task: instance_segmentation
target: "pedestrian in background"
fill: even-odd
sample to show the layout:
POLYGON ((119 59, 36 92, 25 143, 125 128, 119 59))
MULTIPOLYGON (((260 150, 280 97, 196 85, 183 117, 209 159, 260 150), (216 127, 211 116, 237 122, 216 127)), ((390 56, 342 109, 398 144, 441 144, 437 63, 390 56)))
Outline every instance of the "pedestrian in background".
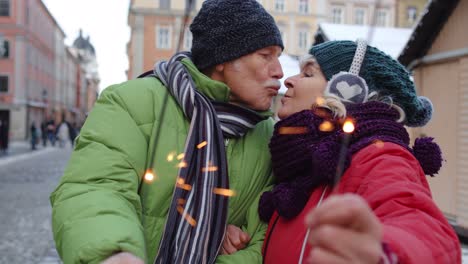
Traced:
POLYGON ((261 250, 267 225, 259 220, 257 211, 259 195, 271 186, 271 162, 267 144, 273 129, 272 114, 269 110, 273 97, 277 95, 283 73, 278 59, 283 48, 280 32, 274 20, 256 0, 206 0, 190 26, 193 37, 191 53, 183 52, 174 55, 169 61, 156 63, 153 75, 109 87, 103 91, 81 130, 68 166, 60 183, 51 196, 53 229, 57 250, 65 263, 181 263, 262 263, 261 250), (248 233, 238 251, 225 250, 222 243, 227 226, 240 234, 248 233), (147 170, 154 171, 153 178, 142 179, 147 170))
POLYGON ((47 145, 47 137, 48 139, 47 130, 47 124, 45 120, 42 122, 41 123, 40 128, 41 132, 41 136, 42 142, 43 147, 46 147, 47 145))
POLYGON ((36 145, 38 141, 38 131, 36 127, 35 122, 32 122, 30 128, 30 140, 31 148, 32 150, 36 150, 36 145))
POLYGON ((3 154, 7 154, 8 146, 8 125, 6 121, 7 120, 1 120, 0 118, 0 153, 3 154))
POLYGON ((284 85, 288 88, 277 115, 282 119, 275 126, 275 131, 270 143, 274 174, 277 184, 271 192, 266 192, 261 199, 259 210, 262 219, 270 223, 263 252, 265 263, 311 263, 389 263, 426 264, 461 263, 460 246, 456 234, 433 200, 425 174, 432 176, 438 172, 442 164, 440 147, 430 138, 417 138, 413 147, 409 147, 409 135, 404 126, 417 127, 424 126, 432 118, 433 106, 428 98, 418 96, 409 74, 403 66, 386 54, 362 41, 356 43, 349 41, 330 41, 313 47, 309 56, 302 61, 300 74, 287 78, 284 85), (352 121, 356 129, 350 134, 346 134, 342 124, 345 119, 352 121))

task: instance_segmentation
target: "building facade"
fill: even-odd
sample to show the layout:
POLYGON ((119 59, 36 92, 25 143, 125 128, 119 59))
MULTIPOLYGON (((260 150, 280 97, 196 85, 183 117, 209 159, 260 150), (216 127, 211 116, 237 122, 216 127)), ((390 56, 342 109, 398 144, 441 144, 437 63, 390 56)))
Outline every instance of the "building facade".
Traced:
POLYGON ((425 7, 428 1, 426 0, 397 0, 397 9, 395 21, 397 27, 403 27, 410 28, 414 26, 425 7))
MULTIPOLYGON (((177 49, 183 19, 186 6, 186 0, 180 0, 173 1, 167 0, 131 0, 129 8, 128 23, 131 29, 131 35, 129 43, 127 45, 127 53, 129 60, 129 67, 127 73, 128 79, 133 79, 142 73, 153 68, 154 63, 158 60, 168 59, 174 54, 177 49)), ((202 1, 195 1, 187 25, 184 31, 184 41, 180 45, 180 50, 190 50, 192 37, 188 26, 195 15, 197 11, 201 7, 202 1)))
MULTIPOLYGON (((29 138, 29 128, 33 122, 38 127, 46 120, 53 120, 57 123, 64 117, 72 116, 69 112, 82 112, 78 118, 84 118, 87 109, 77 110, 77 106, 81 104, 77 97, 77 92, 80 83, 86 83, 85 71, 79 59, 64 44, 65 34, 41 0, 0 0, 0 113, 0 121, 7 126, 9 140, 23 140, 29 138)), ((85 102, 86 109, 89 103, 85 102)))
POLYGON ((404 50, 398 60, 414 73, 414 80, 420 94, 426 96, 431 99, 435 109, 432 120, 425 127, 411 130, 413 138, 424 135, 434 137, 436 142, 440 145, 444 160, 442 168, 438 175, 428 179, 433 194, 433 198, 446 215, 459 234, 468 237, 468 122, 467 114, 468 110, 468 32, 466 28, 468 21, 468 0, 453 0, 437 1, 433 0, 429 3, 404 50))
POLYGON ((313 42, 313 34, 317 28, 318 22, 326 20, 324 12, 326 1, 320 0, 316 1, 310 0, 258 0, 274 18, 280 30, 285 48, 284 53, 297 57, 308 52, 313 42))

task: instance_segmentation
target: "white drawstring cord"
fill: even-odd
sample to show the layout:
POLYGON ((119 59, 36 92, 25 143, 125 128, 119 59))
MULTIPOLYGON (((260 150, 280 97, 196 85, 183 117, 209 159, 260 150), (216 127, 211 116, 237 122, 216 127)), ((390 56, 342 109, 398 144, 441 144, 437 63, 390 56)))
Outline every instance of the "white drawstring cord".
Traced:
MULTIPOLYGON (((310 231, 310 226, 307 230, 303 243, 301 251, 300 258, 298 262, 298 264, 302 264, 304 255, 305 249, 307 242, 310 231)), ((326 186, 323 191, 319 201, 315 208, 318 208, 320 205, 323 199, 325 194, 328 187, 329 186, 326 186)))

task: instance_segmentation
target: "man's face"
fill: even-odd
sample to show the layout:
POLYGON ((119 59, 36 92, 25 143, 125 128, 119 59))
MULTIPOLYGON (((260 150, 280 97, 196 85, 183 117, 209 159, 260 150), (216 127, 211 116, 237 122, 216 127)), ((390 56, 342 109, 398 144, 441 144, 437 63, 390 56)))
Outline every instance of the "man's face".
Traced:
POLYGON ((269 46, 239 58, 233 61, 225 63, 220 65, 222 79, 221 80, 229 86, 231 90, 230 102, 235 104, 242 105, 254 110, 261 111, 268 110, 271 106, 272 98, 277 95, 281 85, 280 80, 283 76, 283 72, 278 58, 281 54, 282 50, 279 46, 269 46))

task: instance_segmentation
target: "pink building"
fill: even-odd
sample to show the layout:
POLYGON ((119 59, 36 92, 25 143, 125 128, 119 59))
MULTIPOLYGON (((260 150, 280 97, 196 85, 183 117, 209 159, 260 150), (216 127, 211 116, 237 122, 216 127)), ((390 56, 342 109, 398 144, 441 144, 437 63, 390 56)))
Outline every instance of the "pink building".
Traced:
POLYGON ((33 122, 39 128, 41 123, 47 120, 54 120, 56 124, 64 118, 71 123, 81 124, 94 101, 96 96, 97 84, 91 88, 87 80, 87 68, 88 62, 83 62, 79 48, 73 47, 66 47, 64 43, 65 34, 41 0, 0 0, 0 121, 4 128, 6 123, 10 141, 27 139, 29 135, 29 128, 33 122), (90 103, 86 97, 92 93, 94 100, 90 103))

